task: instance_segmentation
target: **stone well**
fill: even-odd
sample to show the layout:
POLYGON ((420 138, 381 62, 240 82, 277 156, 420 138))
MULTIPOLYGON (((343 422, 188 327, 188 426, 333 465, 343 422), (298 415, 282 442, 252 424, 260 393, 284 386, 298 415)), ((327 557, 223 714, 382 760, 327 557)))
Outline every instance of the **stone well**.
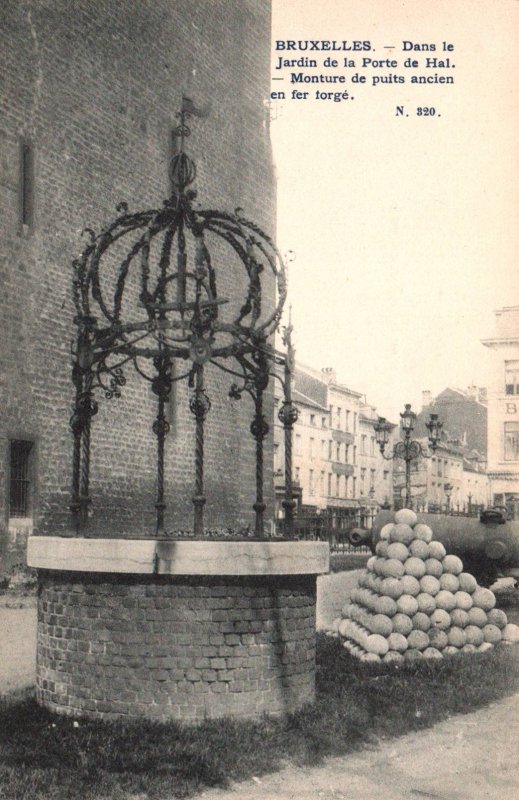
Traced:
POLYGON ((269 541, 183 541, 68 538, 32 536, 28 544, 28 564, 39 572, 37 667, 37 695, 39 703, 58 713, 93 718, 147 717, 159 720, 197 721, 210 717, 229 716, 254 718, 266 713, 278 715, 291 712, 313 700, 315 679, 315 608, 317 575, 328 571, 328 544, 319 542, 269 541))

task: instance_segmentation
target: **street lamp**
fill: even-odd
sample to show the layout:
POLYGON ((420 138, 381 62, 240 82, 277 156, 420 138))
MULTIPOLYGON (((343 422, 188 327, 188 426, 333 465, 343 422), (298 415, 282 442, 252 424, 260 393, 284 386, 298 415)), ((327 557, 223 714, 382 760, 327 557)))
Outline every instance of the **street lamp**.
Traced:
MULTIPOLYGON (((420 456, 424 458, 430 458, 429 454, 418 441, 411 439, 411 435, 415 427, 416 415, 411 409, 411 405, 406 403, 404 412, 400 414, 403 439, 395 444, 390 455, 386 455, 384 451, 389 441, 389 433, 393 426, 384 417, 380 417, 373 425, 376 435, 376 440, 382 455, 387 461, 396 458, 404 459, 406 466, 406 492, 405 507, 412 508, 411 493, 411 462, 420 456)), ((431 450, 435 452, 441 437, 442 424, 439 420, 437 414, 431 414, 426 426, 429 432, 429 442, 431 450)))

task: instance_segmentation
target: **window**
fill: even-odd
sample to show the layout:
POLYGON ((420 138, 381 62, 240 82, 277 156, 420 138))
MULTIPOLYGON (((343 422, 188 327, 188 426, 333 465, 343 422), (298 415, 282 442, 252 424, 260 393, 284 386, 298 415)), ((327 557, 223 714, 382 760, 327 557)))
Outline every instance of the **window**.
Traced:
POLYGON ((34 175, 34 168, 33 149, 31 145, 27 140, 22 140, 20 147, 19 193, 20 197, 19 205, 20 211, 20 222, 23 231, 27 231, 33 224, 33 213, 34 199, 33 195, 34 175))
POLYGON ((331 496, 332 492, 332 476, 330 472, 328 475, 328 485, 327 490, 328 496, 331 496))
POLYGON ((515 395, 519 394, 519 360, 514 360, 512 361, 505 361, 505 391, 507 395, 515 395))
POLYGON ((315 441, 313 437, 310 437, 309 442, 309 457, 312 458, 314 457, 314 443, 315 441))
POLYGON ((386 481, 388 479, 389 475, 389 469, 388 471, 387 469, 383 471, 383 479, 386 481))
POLYGON ((321 440, 321 458, 326 459, 327 448, 327 444, 326 440, 321 440))
POLYGON ((349 454, 349 445, 345 445, 345 463, 348 464, 349 454))
POLYGON ((353 417, 353 433, 355 433, 357 428, 357 412, 354 412, 353 417))
POLYGON ((300 468, 301 467, 297 466, 295 468, 295 478, 296 482, 300 483, 300 468))
POLYGON ((375 455, 375 437, 371 437, 370 444, 370 455, 374 457, 375 455))
POLYGON ((442 460, 440 459, 438 459, 437 464, 437 475, 440 477, 442 477, 442 460))
POLYGON ((519 461, 519 422, 514 421, 504 423, 504 459, 507 461, 519 461))
POLYGON ((9 500, 9 517, 28 517, 31 513, 31 454, 33 447, 33 441, 13 440, 10 444, 10 477, 9 500))
POLYGON ((356 465, 357 461, 357 446, 354 446, 353 449, 353 464, 356 465))
POLYGON ((295 439, 295 454, 297 455, 301 455, 302 453, 302 445, 301 436, 300 434, 296 434, 295 439))
POLYGON ((341 422, 342 416, 341 418, 342 409, 339 407, 337 407, 336 414, 336 428, 339 429, 341 428, 341 422))
POLYGON ((356 477, 353 477, 352 482, 352 498, 355 498, 356 496, 356 477))
POLYGON ((338 475, 336 475, 335 488, 335 496, 338 497, 339 497, 340 482, 340 476, 338 475))
POLYGON ((344 498, 347 498, 348 496, 348 476, 345 476, 344 487, 344 498))
POLYGON ((339 441, 336 445, 336 461, 339 462, 340 462, 341 458, 340 459, 341 453, 341 445, 339 441))
POLYGON ((333 452, 333 444, 331 440, 330 440, 328 444, 328 459, 331 460, 332 460, 333 452))
POLYGON ((375 487, 375 471, 376 470, 372 469, 370 471, 370 491, 374 491, 375 487))
POLYGON ((315 426, 315 414, 310 414, 310 425, 315 426))
POLYGON ((348 431, 349 431, 350 419, 350 412, 351 411, 347 410, 345 412, 346 417, 345 422, 345 430, 348 431))
POLYGON ((309 472, 309 494, 312 495, 314 494, 314 470, 310 469, 309 472))
POLYGON ((321 419, 321 425, 324 429, 326 426, 326 418, 324 415, 321 419))
POLYGON ((324 495, 324 486, 325 472, 321 471, 320 475, 320 479, 319 490, 320 495, 324 495))
POLYGON ((361 438, 361 454, 364 455, 366 454, 366 439, 367 439, 366 435, 362 435, 361 438))

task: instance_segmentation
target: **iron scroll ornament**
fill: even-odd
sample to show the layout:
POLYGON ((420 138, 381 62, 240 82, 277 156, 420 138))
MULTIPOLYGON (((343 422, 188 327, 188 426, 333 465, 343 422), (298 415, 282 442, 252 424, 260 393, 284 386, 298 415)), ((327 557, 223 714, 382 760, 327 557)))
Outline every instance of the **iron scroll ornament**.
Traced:
MULTIPOLYGON (((225 371, 229 359, 248 374, 257 383, 258 343, 264 343, 279 325, 287 290, 285 265, 272 239, 238 208, 231 213, 195 206, 196 193, 190 186, 196 175, 196 166, 183 150, 184 138, 190 133, 185 123, 190 114, 183 108, 179 127, 180 151, 171 162, 172 193, 160 208, 131 213, 126 203, 119 203, 115 220, 97 234, 88 228, 89 243, 73 263, 73 295, 77 333, 72 350, 76 398, 71 424, 74 440, 72 508, 78 529, 86 526, 89 506, 90 434, 92 419, 97 410, 96 391, 100 390, 106 399, 118 399, 126 382, 126 369, 131 368, 150 383, 157 400, 157 415, 152 427, 157 440, 157 534, 164 534, 164 447, 169 428, 165 410, 174 381, 187 380, 195 390, 189 405, 196 421, 195 454, 195 533, 202 533, 204 423, 211 407, 204 383, 204 370, 209 363, 225 371), (242 300, 221 296, 219 282, 223 264, 226 285, 243 287, 242 300), (263 303, 263 284, 269 275, 271 303, 263 303), (176 362, 186 365, 175 370, 176 362)), ((255 399, 254 435, 259 438, 261 414, 255 399)))

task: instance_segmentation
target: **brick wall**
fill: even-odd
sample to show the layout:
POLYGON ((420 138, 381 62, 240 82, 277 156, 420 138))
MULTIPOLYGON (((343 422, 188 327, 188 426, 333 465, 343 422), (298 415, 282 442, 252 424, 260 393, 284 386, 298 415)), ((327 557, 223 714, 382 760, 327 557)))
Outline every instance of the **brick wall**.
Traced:
POLYGON ((315 651, 315 576, 225 579, 92 576, 41 571, 38 607, 38 641, 37 694, 39 702, 60 713, 98 718, 144 716, 160 720, 175 719, 190 721, 226 715, 252 717, 265 713, 280 714, 290 712, 314 699, 315 651))
MULTIPOLYGON (((3 335, 0 350, 0 521, 7 520, 6 458, 10 438, 27 438, 37 442, 32 512, 36 533, 55 532, 67 528, 72 444, 68 425, 72 399, 69 348, 74 331, 70 263, 86 243, 80 234, 86 225, 98 231, 114 218, 116 204, 124 199, 132 211, 159 206, 168 192, 168 159, 171 153, 171 134, 183 92, 200 104, 211 103, 210 118, 190 121, 193 132, 186 149, 197 161, 200 205, 232 211, 238 205, 269 233, 274 229, 273 177, 265 102, 269 85, 270 4, 264 0, 53 0, 5 0, 0 29, 1 110, 0 215, 0 317, 3 335), (23 230, 20 223, 20 143, 31 143, 34 164, 32 225, 23 230)), ((155 491, 155 437, 150 433, 155 410, 149 387, 130 379, 121 400, 104 402, 94 422, 92 461, 93 523, 106 533, 146 535, 153 532, 155 491)), ((253 409, 249 400, 234 403, 226 397, 231 380, 208 369, 208 390, 213 404, 207 426, 207 521, 213 525, 237 525, 251 520, 254 495, 254 442, 248 430, 253 409)), ((177 392, 173 431, 167 442, 166 487, 168 506, 166 525, 171 529, 192 526, 192 422, 184 386, 177 392)), ((271 444, 266 444, 266 497, 272 517, 271 444)), ((233 275, 224 275, 224 295, 235 291, 233 275)), ((0 530, 0 543, 7 540, 5 530, 0 530)), ((273 299, 270 285, 266 303, 273 299)), ((271 397, 266 410, 272 415, 271 397)))

